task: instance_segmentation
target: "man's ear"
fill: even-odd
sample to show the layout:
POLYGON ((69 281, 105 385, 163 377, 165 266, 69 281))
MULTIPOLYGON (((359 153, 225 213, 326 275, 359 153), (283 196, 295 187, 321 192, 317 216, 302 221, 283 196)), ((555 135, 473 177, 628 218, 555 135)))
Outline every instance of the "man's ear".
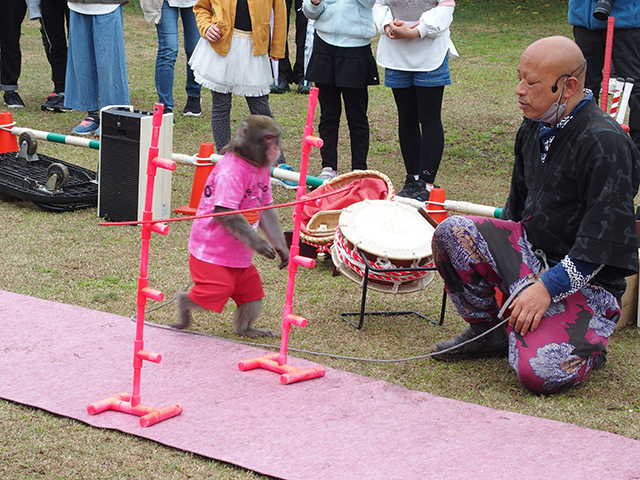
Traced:
POLYGON ((563 99, 566 100, 572 97, 577 91, 579 87, 579 80, 575 77, 569 77, 566 82, 563 94, 563 99))

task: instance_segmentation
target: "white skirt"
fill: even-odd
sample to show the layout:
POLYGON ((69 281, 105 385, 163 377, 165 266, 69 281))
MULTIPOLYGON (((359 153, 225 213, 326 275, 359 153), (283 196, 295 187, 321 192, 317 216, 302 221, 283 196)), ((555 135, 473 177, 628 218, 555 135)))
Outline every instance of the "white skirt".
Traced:
POLYGON ((252 33, 235 29, 233 35, 228 54, 224 57, 218 54, 206 39, 200 38, 190 58, 189 63, 194 73, 195 80, 203 86, 219 93, 231 93, 244 96, 254 97, 267 95, 270 91, 272 76, 268 54, 253 56, 252 33))

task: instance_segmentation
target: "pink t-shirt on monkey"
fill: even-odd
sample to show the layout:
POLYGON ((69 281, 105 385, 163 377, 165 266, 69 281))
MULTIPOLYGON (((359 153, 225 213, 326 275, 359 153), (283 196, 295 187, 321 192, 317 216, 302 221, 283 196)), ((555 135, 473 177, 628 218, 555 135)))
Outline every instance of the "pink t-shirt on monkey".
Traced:
MULTIPOLYGON (((264 206, 272 203, 272 197, 270 179, 270 169, 257 167, 228 151, 218 162, 206 181, 196 215, 211 214, 215 207, 219 206, 236 210, 264 206)), ((191 254, 201 261, 232 268, 245 268, 251 265, 253 251, 242 242, 234 238, 221 223, 208 218, 194 220, 188 247, 191 254)), ((257 232, 262 212, 254 212, 244 215, 257 232)))

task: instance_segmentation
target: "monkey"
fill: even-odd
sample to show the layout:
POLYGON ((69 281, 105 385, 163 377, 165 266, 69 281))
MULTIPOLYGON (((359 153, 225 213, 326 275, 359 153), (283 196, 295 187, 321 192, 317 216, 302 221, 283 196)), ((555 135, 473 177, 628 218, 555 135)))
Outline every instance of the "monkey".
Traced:
MULTIPOLYGON (((259 273, 251 260, 254 251, 267 258, 274 259, 279 256, 279 269, 287 267, 289 260, 289 251, 275 208, 266 210, 195 219, 192 226, 189 242, 189 266, 193 284, 190 292, 182 291, 177 294, 178 322, 169 325, 177 329, 187 329, 191 323, 190 310, 221 312, 230 297, 237 305, 233 320, 233 327, 236 333, 255 339, 259 336, 278 337, 276 333, 267 329, 253 328, 261 312, 264 293, 259 273), (262 231, 266 240, 258 233, 258 229, 262 231)), ((223 157, 219 160, 206 181, 196 215, 227 212, 272 204, 270 170, 281 154, 281 129, 273 119, 267 116, 252 115, 241 121, 233 138, 222 150, 223 157)))

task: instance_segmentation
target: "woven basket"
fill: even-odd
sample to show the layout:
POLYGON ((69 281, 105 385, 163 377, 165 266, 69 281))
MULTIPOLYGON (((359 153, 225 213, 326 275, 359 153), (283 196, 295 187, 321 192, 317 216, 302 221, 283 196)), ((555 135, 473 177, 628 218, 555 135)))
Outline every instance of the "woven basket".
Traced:
MULTIPOLYGON (((309 221, 306 227, 310 234, 300 231, 300 239, 309 245, 321 247, 329 245, 333 242, 341 210, 327 210, 317 212, 309 221)), ((378 178, 383 180, 387 186, 387 200, 393 200, 395 195, 395 191, 392 183, 388 176, 378 171, 372 170, 356 170, 335 177, 331 180, 323 185, 336 189, 347 185, 356 180, 366 178, 378 178)))

